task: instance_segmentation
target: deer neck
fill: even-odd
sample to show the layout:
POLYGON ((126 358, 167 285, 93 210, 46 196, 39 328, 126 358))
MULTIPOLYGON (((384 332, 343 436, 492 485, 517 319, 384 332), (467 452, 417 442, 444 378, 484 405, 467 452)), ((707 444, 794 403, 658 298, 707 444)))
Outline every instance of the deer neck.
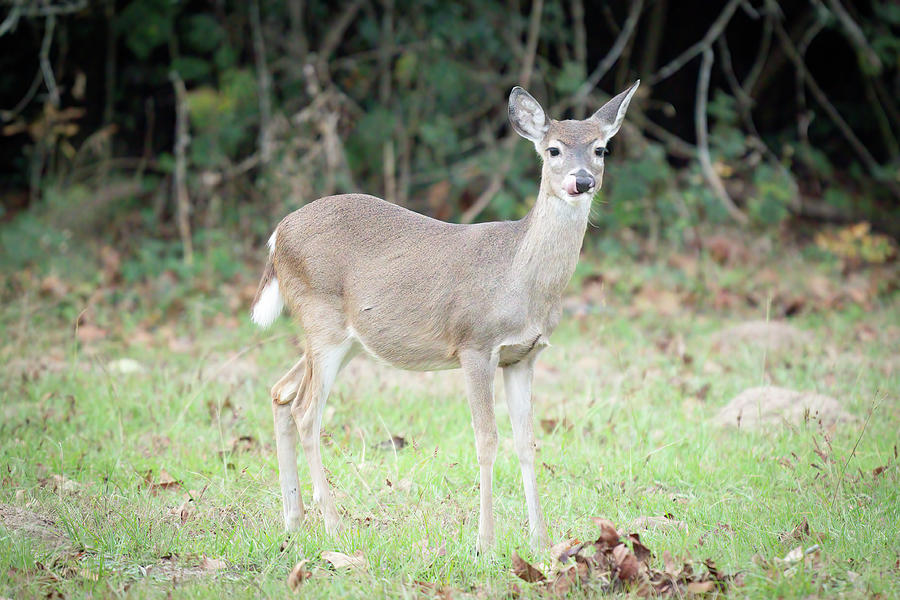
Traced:
POLYGON ((550 305, 558 299, 574 273, 585 233, 590 211, 590 199, 583 199, 573 203, 555 196, 542 180, 540 191, 533 207, 521 222, 524 229, 514 256, 511 275, 521 285, 520 289, 530 297, 533 305, 550 305))

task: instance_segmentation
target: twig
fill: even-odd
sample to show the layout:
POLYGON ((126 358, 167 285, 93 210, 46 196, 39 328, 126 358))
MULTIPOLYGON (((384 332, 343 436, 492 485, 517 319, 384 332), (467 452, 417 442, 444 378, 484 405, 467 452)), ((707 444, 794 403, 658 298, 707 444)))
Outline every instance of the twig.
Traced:
POLYGON ((876 73, 880 73, 882 69, 882 63, 877 54, 869 44, 863 31, 840 2, 840 0, 827 0, 832 12, 837 18, 843 27, 849 39, 856 47, 858 52, 864 56, 876 73))
POLYGON ((14 2, 12 7, 6 17, 0 25, 0 37, 11 31, 16 29, 21 12, 22 4, 19 2, 14 2))
POLYGON ((54 108, 58 108, 60 102, 59 93, 49 59, 49 52, 52 44, 53 34, 55 29, 56 19, 55 14, 51 13, 46 17, 44 34, 39 57, 41 70, 46 87, 47 86, 50 102, 54 108))
MULTIPOLYGON (((884 182, 896 197, 900 198, 900 188, 895 182, 888 180, 883 180, 878 174, 880 168, 877 162, 865 146, 857 137, 853 131, 827 97, 825 93, 819 86, 806 67, 794 44, 779 20, 775 25, 775 31, 789 60, 794 63, 795 68, 803 72, 806 84, 812 94, 841 132, 850 145, 865 165, 873 177, 884 182)), ((769 4, 775 0, 768 0, 769 4)))
MULTIPOLYGON (((571 0, 571 7, 573 31, 573 45, 575 62, 579 65, 581 74, 586 73, 587 65, 587 49, 585 21, 585 12, 583 0, 571 0)), ((575 118, 582 119, 586 116, 586 106, 585 99, 583 98, 577 101, 575 105, 575 118)))
POLYGON ((258 145, 260 159, 263 164, 267 164, 271 158, 273 148, 272 133, 270 125, 271 117, 271 79, 267 65, 265 45, 260 16, 259 1, 254 0, 250 4, 250 22, 252 33, 255 64, 257 73, 259 112, 259 122, 258 145))
POLYGON ((694 44, 677 57, 668 63, 655 74, 648 78, 648 85, 653 85, 669 77, 682 68, 695 57, 711 47, 712 42, 721 35, 742 0, 730 0, 711 26, 703 38, 694 44))
POLYGON ((35 74, 34 78, 30 87, 21 100, 9 111, 4 111, 0 110, 0 117, 5 121, 10 122, 14 120, 18 115, 31 101, 39 88, 43 78, 41 70, 39 68, 35 74))
POLYGON ((106 31, 105 70, 104 75, 104 96, 103 123, 107 125, 111 124, 113 120, 115 91, 117 54, 116 33, 114 29, 115 5, 115 0, 106 0, 105 5, 106 31))
MULTIPOLYGON (((513 131, 510 131, 500 145, 505 158, 503 162, 497 169, 485 189, 476 200, 462 215, 460 219, 461 223, 471 223, 487 206, 500 189, 511 167, 514 154, 513 149, 517 134, 513 131)), ((543 6, 543 0, 535 0, 532 8, 526 45, 526 52, 519 75, 519 81, 522 86, 528 86, 532 76, 540 29, 543 6)))
POLYGON ((780 171, 785 178, 790 184, 792 191, 792 208, 795 212, 799 212, 801 208, 799 189, 789 171, 763 140, 756 127, 752 115, 753 100, 744 90, 739 82, 733 69, 730 52, 725 34, 716 40, 720 55, 722 59, 720 63, 736 99, 738 111, 745 126, 749 131, 753 141, 768 159, 770 164, 780 171))
POLYGON ((176 205, 176 217, 177 225, 182 242, 184 255, 184 262, 189 265, 193 263, 193 251, 189 217, 190 209, 190 200, 188 194, 186 180, 186 152, 190 139, 188 128, 188 121, 186 91, 183 81, 174 69, 169 75, 175 91, 176 107, 175 141, 174 146, 175 160, 174 183, 174 190, 176 205))
POLYGON ((773 28, 773 21, 774 17, 767 14, 763 24, 763 29, 762 38, 759 44, 759 50, 756 58, 746 77, 744 79, 741 85, 742 90, 747 94, 752 96, 753 90, 765 64, 770 50, 773 28))
POLYGON ((643 7, 643 0, 633 0, 627 17, 618 36, 609 51, 574 95, 574 101, 579 102, 583 101, 597 85, 602 78, 617 61, 634 31, 643 7))
POLYGON ((727 192, 722 182, 712 165, 708 142, 707 106, 710 74, 713 62, 713 51, 708 47, 703 50, 702 59, 697 87, 697 95, 695 107, 695 122, 697 142, 697 152, 703 174, 712 190, 722 203, 725 209, 734 220, 743 225, 747 224, 748 219, 734 204, 727 192))

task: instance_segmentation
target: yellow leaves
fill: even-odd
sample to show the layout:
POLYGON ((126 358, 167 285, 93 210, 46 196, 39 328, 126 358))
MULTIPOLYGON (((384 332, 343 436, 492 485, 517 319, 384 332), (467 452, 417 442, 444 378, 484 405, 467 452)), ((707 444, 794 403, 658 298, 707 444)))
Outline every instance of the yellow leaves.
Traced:
POLYGON ((818 232, 815 236, 815 244, 821 249, 849 262, 863 262, 877 264, 882 264, 897 254, 897 249, 894 243, 888 236, 872 232, 870 222, 863 221, 856 224, 834 230, 818 232))

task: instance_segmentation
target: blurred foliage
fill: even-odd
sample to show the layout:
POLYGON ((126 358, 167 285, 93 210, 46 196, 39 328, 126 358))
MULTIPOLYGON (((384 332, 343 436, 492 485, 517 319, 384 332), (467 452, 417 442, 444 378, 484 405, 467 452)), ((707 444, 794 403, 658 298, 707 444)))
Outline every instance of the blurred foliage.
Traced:
POLYGON ((856 224, 831 231, 822 231, 816 234, 815 242, 818 247, 841 259, 852 262, 860 262, 880 264, 896 256, 897 252, 896 244, 885 235, 872 232, 870 222, 861 222, 856 224))
MULTIPOLYGON (((506 96, 513 85, 524 84, 556 118, 585 116, 638 76, 646 82, 613 146, 605 181, 591 215, 596 245, 633 235, 684 243, 700 223, 726 224, 731 218, 701 175, 694 155, 697 59, 655 86, 652 74, 702 37, 716 14, 705 6, 647 2, 621 55, 582 102, 571 100, 622 30, 630 3, 545 3, 537 21, 532 21, 532 4, 424 1, 354 0, 340 4, 313 0, 260 0, 197 5, 166 0, 128 0, 60 13, 50 31, 46 14, 37 9, 0 38, 0 93, 4 98, 3 120, 0 180, 13 192, 1 195, 3 263, 19 268, 37 262, 66 240, 98 235, 164 270, 179 258, 173 193, 176 100, 171 79, 185 82, 190 136, 185 158, 195 243, 210 252, 228 238, 258 243, 284 213, 325 194, 363 190, 444 220, 458 220, 499 174, 504 182, 479 219, 523 217, 537 193, 540 163, 527 142, 507 143, 506 96), (24 94, 37 70, 44 34, 53 33, 48 57, 58 88, 58 102, 40 77, 33 95, 24 94), (534 55, 526 44, 536 23, 534 55), (661 9, 663 20, 649 17, 661 9)), ((769 16, 761 2, 750 2, 761 15, 739 8, 723 33, 731 42, 728 63, 717 45, 707 113, 712 166, 754 229, 784 228, 807 217, 845 223, 865 220, 894 235, 900 234, 890 185, 898 184, 900 120, 889 100, 900 95, 900 11, 894 3, 876 1, 848 7, 868 46, 859 46, 826 4, 781 4, 783 23, 796 40, 806 40, 807 77, 815 77, 877 160, 874 167, 861 161, 821 106, 814 105, 791 62, 775 60, 781 48, 761 55, 759 40, 769 16), (760 59, 759 83, 738 94, 730 78, 741 83, 760 59)))

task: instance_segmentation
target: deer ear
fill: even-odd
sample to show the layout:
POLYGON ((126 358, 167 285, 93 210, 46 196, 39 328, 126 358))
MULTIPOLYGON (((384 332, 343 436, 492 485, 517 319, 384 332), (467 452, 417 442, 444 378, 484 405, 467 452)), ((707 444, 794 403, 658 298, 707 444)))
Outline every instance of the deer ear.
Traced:
POLYGON ((640 84, 640 80, 637 80, 630 88, 614 97, 599 109, 591 118, 599 122, 604 134, 606 141, 617 133, 623 122, 627 109, 634 94, 640 84))
POLYGON ((517 86, 512 89, 509 99, 508 111, 510 123, 518 134, 531 141, 536 143, 541 141, 551 124, 540 104, 522 87, 517 86))

